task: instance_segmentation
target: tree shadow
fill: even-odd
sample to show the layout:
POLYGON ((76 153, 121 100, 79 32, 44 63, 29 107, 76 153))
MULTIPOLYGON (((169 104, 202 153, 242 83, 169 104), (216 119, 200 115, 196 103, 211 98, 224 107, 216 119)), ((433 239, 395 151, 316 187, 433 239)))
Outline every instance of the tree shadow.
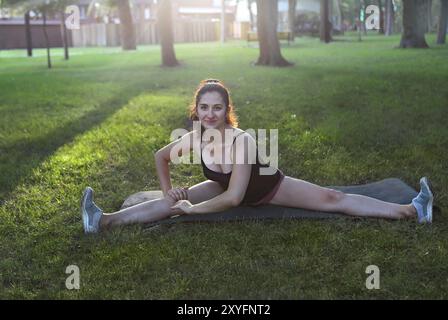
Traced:
POLYGON ((36 168, 48 158, 58 149, 64 145, 73 141, 76 136, 83 133, 100 124, 110 116, 120 109, 129 100, 138 93, 129 94, 130 88, 125 88, 93 110, 78 118, 74 119, 63 126, 54 129, 45 134, 32 139, 23 139, 0 148, 0 154, 4 155, 2 165, 5 168, 0 175, 0 204, 7 200, 15 188, 24 180, 31 175, 33 170, 36 168))

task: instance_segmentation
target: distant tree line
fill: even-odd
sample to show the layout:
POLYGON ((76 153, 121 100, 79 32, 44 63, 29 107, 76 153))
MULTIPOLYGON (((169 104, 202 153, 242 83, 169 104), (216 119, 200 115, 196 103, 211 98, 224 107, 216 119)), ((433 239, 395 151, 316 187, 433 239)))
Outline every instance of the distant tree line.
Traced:
MULTIPOLYGON (((393 29, 397 15, 401 13, 403 29, 399 48, 428 48, 425 38, 425 33, 431 29, 432 22, 431 13, 433 0, 376 0, 375 2, 380 11, 380 23, 378 33, 390 36, 394 31, 393 29)), ((251 24, 254 24, 255 17, 251 7, 255 4, 257 9, 256 23, 259 45, 259 55, 255 65, 280 66, 284 67, 294 65, 282 56, 280 44, 277 36, 278 14, 278 0, 248 0, 251 24)), ((48 16, 59 16, 61 23, 61 29, 64 48, 64 56, 68 61, 69 55, 67 33, 65 22, 65 8, 77 1, 69 0, 0 0, 2 6, 11 6, 22 12, 24 16, 28 56, 32 56, 32 42, 30 28, 30 12, 33 11, 42 17, 43 29, 47 50, 47 61, 48 69, 52 67, 48 35, 46 29, 48 16)), ((173 26, 172 19, 171 0, 158 0, 157 17, 161 50, 162 65, 171 67, 179 65, 174 48, 173 26)), ((99 1, 103 7, 117 10, 121 25, 121 42, 123 50, 137 50, 136 39, 129 0, 92 0, 92 4, 99 1)), ((358 27, 362 27, 361 14, 368 3, 364 0, 336 0, 342 23, 346 19, 358 22, 358 27)), ((320 0, 319 34, 322 42, 327 43, 332 42, 332 32, 333 28, 330 18, 330 7, 335 2, 328 0, 320 0)), ((446 35, 448 12, 448 0, 439 0, 437 44, 444 44, 446 40, 446 35)), ((288 24, 294 38, 296 34, 296 25, 302 23, 296 13, 296 8, 300 0, 288 0, 288 24)), ((225 1, 221 1, 223 11, 225 1)))

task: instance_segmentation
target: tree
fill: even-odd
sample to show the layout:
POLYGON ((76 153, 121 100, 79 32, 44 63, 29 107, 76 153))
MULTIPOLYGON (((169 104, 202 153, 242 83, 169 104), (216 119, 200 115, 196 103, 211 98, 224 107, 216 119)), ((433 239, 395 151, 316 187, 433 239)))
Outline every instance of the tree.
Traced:
POLYGON ((250 15, 250 31, 254 30, 254 15, 252 9, 252 4, 256 1, 254 0, 248 0, 247 2, 248 6, 248 10, 250 15))
POLYGON ((329 0, 320 0, 320 40, 323 42, 328 43, 332 40, 331 35, 331 25, 329 19, 329 0))
POLYGON ((40 14, 42 17, 42 24, 47 53, 47 62, 48 68, 52 68, 50 45, 47 29, 47 20, 49 16, 54 16, 59 14, 61 19, 61 33, 64 49, 64 55, 65 59, 69 59, 68 46, 68 38, 65 23, 64 14, 66 6, 73 2, 70 0, 35 0, 31 1, 23 0, 7 0, 5 3, 12 6, 18 11, 24 13, 26 39, 28 56, 32 56, 32 37, 30 25, 30 12, 33 11, 40 14))
POLYGON ((448 0, 441 0, 441 8, 439 18, 438 29, 437 40, 437 44, 445 44, 446 40, 447 21, 448 19, 448 0))
POLYGON ((226 32, 226 26, 225 17, 226 13, 225 6, 225 0, 221 0, 221 19, 220 35, 221 43, 223 43, 225 42, 226 32))
POLYGON ((136 50, 136 41, 135 30, 133 22, 129 0, 115 0, 118 8, 118 12, 120 21, 120 27, 122 50, 136 50))
POLYGON ((120 39, 121 45, 123 50, 136 50, 136 42, 135 29, 131 12, 131 9, 129 0, 91 0, 88 12, 96 18, 110 15, 111 11, 116 10, 118 11, 118 15, 120 22, 120 39))
POLYGON ((64 57, 67 61, 69 59, 68 44, 68 40, 66 28, 65 23, 65 10, 66 6, 70 4, 71 0, 39 0, 36 5, 36 9, 42 13, 43 23, 43 29, 47 52, 47 62, 48 68, 52 68, 50 49, 50 46, 47 29, 47 19, 49 15, 54 16, 59 14, 61 23, 61 36, 64 49, 64 57))
POLYGON ((366 34, 367 36, 366 20, 365 15, 365 11, 367 7, 365 0, 360 0, 360 16, 362 19, 360 17, 361 22, 361 28, 365 36, 366 34))
POLYGON ((50 70, 52 67, 50 45, 48 34, 47 25, 47 20, 48 16, 55 15, 56 14, 59 3, 57 0, 38 0, 34 1, 15 1, 20 4, 24 7, 22 9, 27 11, 34 10, 38 12, 42 15, 42 25, 45 42, 47 55, 47 65, 50 70))
POLYGON ((24 14, 25 30, 25 36, 27 49, 27 53, 28 57, 32 57, 32 38, 30 22, 30 5, 24 0, 0 0, 0 4, 2 7, 5 6, 9 6, 15 9, 19 12, 24 14))
POLYGON ((345 31, 345 26, 344 21, 345 17, 343 9, 342 0, 338 0, 337 3, 338 8, 340 15, 340 25, 339 27, 341 32, 344 33, 345 31))
POLYGON ((392 35, 393 31, 394 20, 394 8, 392 0, 386 0, 385 5, 385 35, 388 36, 392 35))
POLYGON ((297 0, 288 0, 288 19, 289 29, 291 33, 292 39, 296 38, 295 37, 295 28, 296 16, 296 12, 297 0))
POLYGON ((158 3, 157 17, 157 21, 158 25, 160 38, 162 59, 162 65, 171 67, 179 65, 178 61, 177 61, 174 49, 173 38, 172 16, 171 7, 171 0, 159 0, 158 3))
POLYGON ((43 4, 38 7, 38 10, 42 13, 43 25, 43 31, 46 45, 47 57, 47 65, 50 70, 52 67, 50 49, 48 34, 47 29, 47 14, 49 14, 51 10, 51 8, 50 4, 43 4))
POLYGON ((378 0, 379 16, 380 14, 379 21, 379 28, 378 33, 381 34, 385 34, 384 25, 384 16, 383 5, 382 0, 378 0))
POLYGON ((427 11, 426 18, 426 26, 425 31, 427 32, 431 32, 432 28, 432 0, 427 0, 426 5, 426 13, 427 11))
POLYGON ((65 13, 64 11, 60 11, 61 29, 61 35, 63 43, 64 51, 64 59, 67 60, 69 59, 68 39, 67 28, 65 22, 65 13))
POLYGON ((27 53, 28 57, 32 57, 32 39, 30 23, 30 12, 28 9, 24 15, 25 27, 26 43, 27 49, 27 53))
POLYGON ((424 32, 425 32, 426 19, 425 0, 403 0, 403 29, 402 36, 400 44, 400 48, 428 48, 425 38, 424 32))
POLYGON ((278 13, 278 0, 257 0, 257 30, 259 43, 260 55, 255 65, 284 66, 291 66, 292 64, 282 57, 280 45, 277 35, 278 13))
POLYGON ((59 14, 60 18, 61 34, 62 41, 64 49, 64 59, 67 60, 69 59, 69 52, 68 39, 67 28, 65 22, 65 11, 66 7, 70 5, 72 2, 72 0, 56 0, 55 9, 59 14))
POLYGON ((339 8, 340 6, 341 16, 341 20, 344 21, 348 21, 353 27, 359 18, 359 8, 360 0, 338 0, 339 8))

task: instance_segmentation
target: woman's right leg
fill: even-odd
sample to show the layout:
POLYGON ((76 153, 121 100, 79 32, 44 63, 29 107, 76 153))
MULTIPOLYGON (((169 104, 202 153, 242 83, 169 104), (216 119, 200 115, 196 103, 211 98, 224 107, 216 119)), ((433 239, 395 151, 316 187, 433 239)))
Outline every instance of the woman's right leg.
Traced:
MULTIPOLYGON (((102 229, 114 226, 138 223, 148 223, 167 218, 174 215, 183 214, 183 211, 179 209, 171 209, 175 202, 169 197, 147 201, 112 213, 104 213, 100 220, 100 229, 102 229)), ((211 199, 224 192, 223 188, 215 181, 208 180, 190 187, 187 191, 189 201, 193 204, 196 204, 211 199)))

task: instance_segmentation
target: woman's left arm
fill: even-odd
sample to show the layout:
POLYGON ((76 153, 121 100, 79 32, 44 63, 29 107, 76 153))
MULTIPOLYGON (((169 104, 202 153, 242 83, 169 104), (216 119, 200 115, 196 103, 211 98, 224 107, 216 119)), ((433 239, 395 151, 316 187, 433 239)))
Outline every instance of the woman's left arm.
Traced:
POLYGON ((209 200, 204 201, 200 203, 193 205, 192 208, 191 214, 200 214, 205 213, 218 212, 235 207, 239 205, 243 199, 247 188, 250 177, 251 171, 251 164, 234 164, 230 180, 228 189, 219 195, 209 200))
POLYGON ((219 212, 239 205, 243 199, 248 186, 251 174, 252 166, 249 161, 249 156, 244 141, 248 141, 247 145, 253 147, 254 139, 247 133, 242 135, 245 139, 236 139, 235 146, 237 154, 244 154, 244 160, 242 164, 239 164, 234 160, 231 177, 229 183, 228 189, 219 195, 213 198, 191 206, 188 210, 188 214, 201 214, 206 213, 219 212))

